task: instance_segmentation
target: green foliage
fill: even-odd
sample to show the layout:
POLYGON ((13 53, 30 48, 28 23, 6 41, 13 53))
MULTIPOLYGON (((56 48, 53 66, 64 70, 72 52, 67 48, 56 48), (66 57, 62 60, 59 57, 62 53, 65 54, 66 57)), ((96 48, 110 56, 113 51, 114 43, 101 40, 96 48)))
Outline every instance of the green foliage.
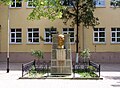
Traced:
POLYGON ((89 49, 84 49, 86 50, 82 51, 80 55, 82 56, 80 57, 86 58, 90 58, 90 53, 89 49))
POLYGON ((12 1, 10 0, 0 0, 0 4, 3 4, 8 5, 12 4, 12 1))
POLYGON ((34 72, 35 71, 35 67, 33 65, 32 68, 28 71, 30 72, 34 72))
POLYGON ((98 77, 98 75, 93 72, 95 71, 88 71, 80 70, 75 72, 77 72, 77 73, 81 75, 82 78, 91 78, 98 77))
POLYGON ((58 18, 64 19, 63 20, 65 24, 66 24, 68 20, 72 20, 71 24, 72 26, 76 24, 77 24, 77 17, 78 19, 78 23, 81 24, 81 23, 86 27, 90 26, 94 26, 98 24, 99 24, 98 19, 99 18, 94 17, 94 14, 93 13, 95 8, 93 0, 77 0, 75 1, 79 3, 78 4, 76 3, 74 4, 73 2, 72 7, 71 9, 69 6, 64 6, 60 3, 62 3, 61 0, 34 0, 33 5, 34 3, 35 8, 33 10, 29 15, 28 19, 34 20, 35 19, 39 20, 40 19, 43 17, 44 18, 46 18, 52 20, 52 21, 58 18))
POLYGON ((44 57, 43 58, 44 54, 41 50, 34 50, 33 52, 32 50, 32 55, 33 55, 39 59, 43 59, 44 57))
POLYGON ((71 22, 72 20, 71 25, 72 26, 74 26, 76 23, 78 27, 80 24, 81 24, 86 27, 88 28, 89 26, 93 26, 93 27, 99 24, 99 19, 98 18, 94 16, 94 8, 95 10, 94 0, 76 0, 76 1, 75 5, 73 2, 72 7, 72 8, 67 7, 63 12, 63 17, 62 18, 65 24, 70 20, 71 22), (78 25, 77 23, 78 21, 78 25))
POLYGON ((58 18, 61 18, 62 14, 62 10, 65 8, 62 6, 61 5, 60 0, 34 0, 34 3, 33 1, 35 8, 33 10, 29 15, 28 19, 35 20, 33 19, 38 19, 38 20, 42 18, 42 17, 52 20, 52 21, 58 18))
POLYGON ((29 71, 29 76, 35 77, 37 73, 37 71, 36 71, 34 66, 32 66, 32 67, 29 71))
POLYGON ((88 66, 87 69, 90 71, 88 72, 92 72, 96 71, 96 68, 92 66, 88 66))

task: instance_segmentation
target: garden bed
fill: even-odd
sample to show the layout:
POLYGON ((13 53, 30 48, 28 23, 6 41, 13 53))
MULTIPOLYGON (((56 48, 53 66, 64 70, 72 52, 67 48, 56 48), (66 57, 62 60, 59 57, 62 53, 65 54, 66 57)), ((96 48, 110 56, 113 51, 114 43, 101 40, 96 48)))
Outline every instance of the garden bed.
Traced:
POLYGON ((77 72, 78 73, 73 73, 70 75, 51 75, 51 73, 35 72, 26 74, 25 76, 18 78, 21 79, 68 79, 73 80, 71 79, 80 80, 100 80, 104 79, 99 77, 100 76, 96 76, 98 75, 94 73, 84 72, 80 71, 79 73, 77 72), (94 76, 94 77, 93 78, 93 76, 94 76))
POLYGON ((90 65, 78 64, 74 64, 73 66, 73 70, 72 68, 73 73, 70 75, 51 75, 50 70, 51 70, 50 65, 49 65, 46 63, 41 63, 38 67, 35 63, 35 61, 33 61, 26 64, 23 64, 22 67, 22 77, 19 78, 22 79, 78 79, 83 80, 81 79, 85 80, 83 79, 87 80, 88 79, 93 80, 97 80, 102 79, 104 78, 100 78, 100 65, 97 64, 90 61, 89 64, 90 65))

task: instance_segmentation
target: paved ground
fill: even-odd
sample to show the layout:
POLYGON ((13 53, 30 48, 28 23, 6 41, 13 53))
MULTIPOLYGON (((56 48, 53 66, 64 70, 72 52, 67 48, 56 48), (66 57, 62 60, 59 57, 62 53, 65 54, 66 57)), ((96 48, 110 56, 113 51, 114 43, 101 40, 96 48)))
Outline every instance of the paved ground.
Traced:
POLYGON ((41 88, 39 87, 44 88, 120 88, 120 64, 101 64, 101 77, 103 77, 103 80, 64 80, 58 79, 60 80, 56 79, 41 79, 43 80, 39 79, 40 80, 36 79, 29 80, 27 79, 28 80, 19 79, 17 78, 21 77, 21 67, 22 63, 10 63, 10 72, 8 73, 6 73, 6 63, 4 62, 0 62, 0 88, 41 88))

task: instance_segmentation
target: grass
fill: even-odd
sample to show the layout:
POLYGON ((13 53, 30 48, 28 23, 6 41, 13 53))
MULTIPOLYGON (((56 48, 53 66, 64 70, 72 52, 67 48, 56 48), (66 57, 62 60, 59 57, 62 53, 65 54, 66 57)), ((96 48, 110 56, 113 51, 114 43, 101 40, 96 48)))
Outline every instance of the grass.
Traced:
MULTIPOLYGON (((80 76, 80 78, 98 78, 98 75, 93 72, 85 71, 77 71, 76 74, 77 72, 80 76)), ((42 72, 32 71, 33 72, 29 72, 28 77, 33 78, 39 78, 44 77, 42 76, 46 73, 42 72)))
MULTIPOLYGON (((80 76, 80 78, 98 78, 98 75, 94 73, 95 69, 93 67, 89 67, 89 69, 84 70, 86 69, 76 70, 75 69, 75 73, 78 73, 80 76), (91 70, 90 71, 90 69, 91 69, 91 70), (94 71, 93 72, 93 70, 94 70, 94 71)), ((29 72, 27 76, 29 78, 39 78, 43 77, 43 75, 47 72, 44 70, 40 71, 36 71, 34 67, 32 67, 32 68, 29 72)))
POLYGON ((33 72, 29 72, 28 74, 28 77, 33 78, 39 78, 43 76, 45 74, 41 72, 35 72, 37 71, 33 72))
POLYGON ((80 70, 75 72, 79 74, 81 78, 95 78, 99 76, 95 73, 91 71, 80 70))

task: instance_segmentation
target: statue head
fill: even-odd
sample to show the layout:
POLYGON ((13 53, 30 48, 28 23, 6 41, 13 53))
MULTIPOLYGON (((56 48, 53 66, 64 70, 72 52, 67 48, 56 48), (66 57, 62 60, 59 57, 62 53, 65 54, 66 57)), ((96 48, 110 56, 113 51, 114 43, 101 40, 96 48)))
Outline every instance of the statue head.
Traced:
POLYGON ((64 48, 64 35, 63 34, 59 34, 58 37, 58 48, 64 48))

